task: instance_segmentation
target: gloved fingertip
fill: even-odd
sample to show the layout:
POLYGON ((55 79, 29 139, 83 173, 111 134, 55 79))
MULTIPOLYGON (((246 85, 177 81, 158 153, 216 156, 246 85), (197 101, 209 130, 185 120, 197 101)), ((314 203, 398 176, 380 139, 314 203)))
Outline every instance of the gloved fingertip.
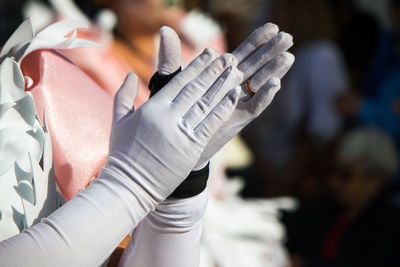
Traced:
POLYGON ((171 28, 167 26, 162 26, 160 29, 160 33, 161 37, 171 36, 176 35, 177 37, 177 33, 171 28))
POLYGON ((280 88, 281 84, 281 80, 277 77, 274 77, 270 78, 267 82, 267 87, 271 89, 275 89, 275 90, 280 88))
POLYGON ((229 53, 225 53, 220 56, 219 55, 218 61, 220 65, 223 69, 229 69, 229 72, 231 72, 232 67, 236 67, 238 63, 237 59, 236 58, 233 54, 229 53))
POLYGON ((277 35, 280 41, 281 42, 285 44, 286 46, 290 48, 293 44, 293 36, 290 34, 282 31, 277 34, 279 35, 277 35))
POLYGON ((265 24, 261 27, 264 31, 265 30, 269 32, 273 32, 277 33, 279 32, 279 28, 278 25, 277 25, 273 23, 269 22, 265 24))
POLYGON ((138 76, 134 73, 130 72, 126 77, 123 83, 118 91, 114 97, 113 114, 113 121, 119 121, 123 116, 134 108, 133 105, 136 99, 138 92, 138 81, 139 83, 138 76))
POLYGON ((284 52, 280 55, 282 56, 284 61, 286 64, 291 66, 294 62, 295 61, 295 57, 292 53, 288 52, 284 52))
POLYGON ((236 57, 231 53, 227 53, 225 54, 229 56, 229 60, 231 61, 231 65, 236 66, 234 67, 238 66, 238 61, 236 57))
POLYGON ((210 55, 212 57, 217 58, 218 56, 218 52, 213 48, 208 47, 204 49, 203 54, 210 55))
POLYGON ((138 83, 138 76, 133 72, 129 72, 126 77, 124 83, 127 82, 132 83, 134 82, 138 83))
POLYGON ((139 80, 138 76, 134 73, 133 72, 129 72, 126 77, 122 86, 121 85, 120 92, 121 90, 123 95, 127 94, 123 92, 130 92, 128 97, 134 101, 136 99, 138 91, 138 86, 139 80))
POLYGON ((177 34, 174 30, 167 26, 160 27, 160 44, 158 58, 158 70, 159 74, 164 75, 168 75, 176 71, 180 67, 181 63, 181 47, 180 40, 177 34))

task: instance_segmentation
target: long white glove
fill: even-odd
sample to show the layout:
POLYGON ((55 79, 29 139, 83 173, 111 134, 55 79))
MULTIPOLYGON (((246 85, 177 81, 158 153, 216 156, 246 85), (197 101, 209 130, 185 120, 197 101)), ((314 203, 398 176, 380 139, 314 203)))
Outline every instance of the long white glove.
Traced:
POLYGON ((217 130, 230 116, 237 102, 239 88, 235 86, 241 83, 242 75, 234 66, 234 58, 227 54, 215 60, 216 53, 207 49, 170 83, 167 89, 153 98, 134 113, 132 107, 133 101, 126 101, 134 95, 138 77, 130 74, 115 98, 113 128, 111 136, 109 157, 106 166, 89 187, 41 222, 20 234, 0 242, 0 266, 86 266, 96 266, 102 263, 122 240, 148 212, 154 210, 157 203, 165 199, 193 168, 205 145, 217 130))
MULTIPOLYGON (((163 266, 164 267, 193 267, 198 266, 200 253, 200 240, 202 229, 202 219, 207 206, 207 189, 194 197, 179 199, 170 198, 158 204, 155 210, 149 213, 139 224, 135 230, 130 242, 123 254, 119 266, 124 267, 142 266, 153 267, 163 266)), ((162 27, 160 30, 160 45, 158 67, 158 73, 162 75, 168 75, 177 70, 180 66, 181 51, 179 39, 174 31, 168 27, 162 27)))
POLYGON ((132 267, 137 266, 156 267, 160 266, 167 267, 195 267, 199 265, 200 251, 200 240, 202 232, 202 219, 206 209, 208 199, 207 190, 193 197, 180 199, 168 199, 157 205, 155 211, 149 213, 140 223, 135 230, 130 242, 125 250, 118 266, 123 267, 132 267))
MULTIPOLYGON (((163 202, 140 223, 123 255, 120 266, 142 266, 187 267, 199 265, 199 250, 202 225, 202 216, 205 212, 207 200, 205 190, 199 195, 184 199, 169 199, 163 202), (164 257, 154 257, 155 250, 164 257)), ((293 57, 289 54, 279 55, 291 46, 292 39, 290 35, 282 33, 276 37, 278 30, 274 24, 268 24, 253 33, 239 48, 235 50, 237 55, 241 60, 242 67, 247 70, 247 76, 251 76, 258 71, 257 76, 266 75, 262 78, 254 78, 254 89, 259 89, 264 86, 262 90, 269 91, 272 85, 264 83, 271 79, 279 84, 279 78, 283 76, 293 63, 293 57), (258 53, 251 58, 244 60, 258 49, 258 53), (258 67, 247 65, 251 63, 258 64, 258 67), (262 47, 263 43, 269 44, 262 47), (264 70, 258 70, 263 66, 264 70)), ((158 73, 162 75, 169 75, 177 70, 180 66, 181 50, 179 37, 170 27, 162 27, 160 31, 160 46, 158 58, 158 73)), ((203 153, 202 157, 206 157, 220 148, 235 134, 242 129, 232 124, 237 123, 243 127, 259 114, 270 103, 279 86, 272 93, 268 103, 258 103, 265 100, 261 98, 255 102, 260 110, 248 111, 251 104, 243 102, 244 110, 235 110, 238 122, 235 122, 232 118, 224 125, 229 129, 233 129, 237 132, 230 133, 226 130, 220 129, 218 133, 223 136, 214 136, 216 146, 203 153)), ((248 99, 248 92, 242 92, 242 99, 248 99)), ((196 167, 198 168, 204 167, 204 162, 196 167)))

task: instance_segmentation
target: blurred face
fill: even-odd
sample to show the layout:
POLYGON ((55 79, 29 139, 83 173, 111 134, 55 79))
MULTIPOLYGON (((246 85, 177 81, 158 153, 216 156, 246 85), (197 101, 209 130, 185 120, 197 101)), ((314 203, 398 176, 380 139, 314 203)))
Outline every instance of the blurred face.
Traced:
POLYGON ((367 175, 365 166, 360 162, 340 162, 337 167, 331 181, 331 185, 335 196, 339 203, 345 207, 351 209, 356 208, 360 208, 368 202, 375 194, 379 189, 379 179, 368 178, 367 175))

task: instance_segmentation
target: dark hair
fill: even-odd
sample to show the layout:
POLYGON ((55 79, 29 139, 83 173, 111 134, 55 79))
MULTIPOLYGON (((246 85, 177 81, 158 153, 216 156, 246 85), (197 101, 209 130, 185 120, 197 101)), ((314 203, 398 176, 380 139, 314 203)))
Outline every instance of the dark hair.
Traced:
POLYGON ((400 0, 391 0, 390 3, 391 7, 394 8, 400 8, 400 0))
POLYGON ((335 27, 332 15, 332 13, 326 0, 288 0, 284 1, 280 0, 276 0, 279 4, 283 5, 291 18, 291 29, 287 29, 292 32, 296 40, 297 45, 317 38, 334 39, 335 37, 335 27))

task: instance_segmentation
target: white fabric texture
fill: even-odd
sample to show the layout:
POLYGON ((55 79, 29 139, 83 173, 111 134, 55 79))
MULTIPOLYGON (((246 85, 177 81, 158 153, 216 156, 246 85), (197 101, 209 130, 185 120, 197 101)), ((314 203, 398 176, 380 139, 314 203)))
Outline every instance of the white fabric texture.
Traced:
POLYGON ((178 186, 195 165, 204 147, 217 130, 230 116, 237 103, 242 74, 235 66, 234 56, 225 54, 216 59, 216 52, 207 50, 170 82, 165 89, 150 100, 134 113, 133 110, 133 98, 137 89, 137 78, 134 74, 129 75, 115 98, 113 127, 110 139, 110 150, 106 166, 88 188, 36 225, 15 236, 0 242, 0 266, 40 266, 98 266, 105 260, 118 244, 137 224, 178 186))
POLYGON ((244 82, 241 86, 241 92, 238 104, 232 115, 226 123, 219 130, 207 145, 198 162, 197 165, 201 165, 208 161, 217 151, 238 133, 247 125, 264 111, 271 102, 280 88, 280 80, 287 72, 294 62, 294 56, 285 51, 291 47, 293 43, 291 35, 283 32, 278 32, 278 27, 274 24, 268 23, 253 32, 248 39, 232 52, 239 62, 238 69, 242 71, 244 75, 244 81, 250 79, 250 84, 256 93, 252 98, 247 91, 244 82))
POLYGON ((200 249, 200 240, 202 232, 202 219, 207 206, 207 190, 196 196, 190 198, 180 199, 168 199, 159 204, 154 211, 150 213, 143 219, 135 230, 131 240, 122 257, 119 266, 146 266, 150 267, 154 266, 194 267, 199 265, 200 249))
POLYGON ((164 26, 160 28, 160 44, 158 54, 158 67, 157 72, 161 75, 168 75, 178 70, 181 65, 181 44, 178 36, 175 31, 173 31, 170 27, 164 26))
MULTIPOLYGON (((278 26, 272 23, 268 23, 257 29, 237 48, 232 53, 238 60, 238 69, 242 71, 244 75, 244 81, 250 78, 250 84, 257 93, 251 98, 248 93, 244 84, 242 82, 239 102, 232 116, 206 146, 196 166, 196 170, 200 166, 204 166, 214 154, 234 136, 261 113, 271 102, 274 96, 280 88, 280 80, 287 72, 294 62, 294 56, 286 51, 293 45, 292 36, 283 32, 279 32, 278 26)), ((159 68, 163 72, 160 74, 167 74, 176 71, 180 64, 180 42, 178 36, 174 33, 172 29, 165 30, 161 31, 161 44, 164 39, 169 41, 163 43, 166 45, 160 47, 159 61, 164 63, 159 63, 159 68)))
MULTIPOLYGON (((204 214, 206 209, 205 192, 198 196, 188 199, 169 199, 161 204, 143 220, 136 229, 128 246, 124 252, 120 266, 141 266, 188 267, 199 265, 199 254, 200 238, 202 226, 200 214, 204 214), (154 257, 154 251, 160 252, 165 257, 154 257)), ((255 97, 253 102, 241 102, 242 109, 236 109, 233 115, 225 125, 226 129, 221 129, 212 139, 213 146, 207 146, 208 150, 203 152, 202 163, 196 165, 196 169, 200 169, 208 162, 209 158, 246 125, 261 113, 272 100, 273 96, 279 88, 279 80, 288 70, 293 62, 293 56, 288 53, 281 54, 292 45, 292 39, 290 35, 283 33, 278 34, 278 27, 273 24, 268 24, 258 29, 235 51, 237 57, 241 59, 239 65, 246 71, 247 78, 252 77, 253 88, 264 95, 255 97), (255 56, 249 56, 256 52, 255 56)), ((180 43, 179 38, 173 30, 164 26, 160 31, 160 42, 158 72, 163 75, 167 75, 176 71, 180 65, 180 43)), ((249 99, 246 90, 242 85, 241 92, 241 100, 249 99)))
MULTIPOLYGON (((181 199, 168 199, 160 203, 155 210, 149 213, 140 223, 136 228, 129 244, 125 250, 118 266, 149 266, 194 267, 199 265, 200 241, 202 230, 202 218, 205 212, 207 205, 207 189, 200 194, 191 198, 181 199), (155 257, 155 252, 159 253, 163 257, 155 257)), ((170 28, 165 26, 160 29, 160 45, 158 57, 159 61, 158 66, 158 73, 162 75, 168 75, 176 71, 180 66, 181 50, 179 38, 175 32, 170 28)))

